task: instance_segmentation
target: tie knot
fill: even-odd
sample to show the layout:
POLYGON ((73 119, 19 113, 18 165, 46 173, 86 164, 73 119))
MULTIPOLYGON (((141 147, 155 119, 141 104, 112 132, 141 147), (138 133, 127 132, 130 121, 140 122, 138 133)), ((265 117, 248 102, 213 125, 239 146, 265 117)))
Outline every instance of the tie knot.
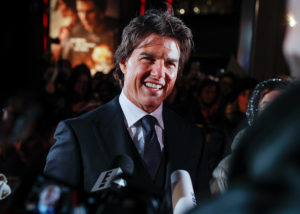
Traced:
POLYGON ((154 130, 154 127, 156 122, 156 118, 150 115, 147 115, 145 116, 141 119, 142 127, 147 131, 145 132, 149 131, 154 130))

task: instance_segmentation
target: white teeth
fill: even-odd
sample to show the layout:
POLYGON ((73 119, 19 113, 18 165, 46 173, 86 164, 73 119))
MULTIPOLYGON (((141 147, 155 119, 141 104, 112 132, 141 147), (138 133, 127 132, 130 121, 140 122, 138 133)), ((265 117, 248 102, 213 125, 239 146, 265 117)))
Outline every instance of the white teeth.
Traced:
POLYGON ((151 83, 145 83, 146 86, 151 88, 155 90, 158 90, 162 88, 162 86, 160 85, 155 84, 151 83))

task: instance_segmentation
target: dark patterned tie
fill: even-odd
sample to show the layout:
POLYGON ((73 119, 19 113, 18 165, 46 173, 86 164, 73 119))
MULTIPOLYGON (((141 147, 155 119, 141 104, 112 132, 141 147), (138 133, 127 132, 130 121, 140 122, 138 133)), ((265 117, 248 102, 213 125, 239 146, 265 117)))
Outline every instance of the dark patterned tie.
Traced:
POLYGON ((145 132, 145 136, 144 141, 145 139, 144 152, 144 160, 148 168, 148 170, 152 178, 153 179, 154 179, 157 171, 160 164, 161 158, 161 150, 156 133, 155 128, 156 119, 153 116, 149 115, 145 115, 141 120, 142 126, 145 132))

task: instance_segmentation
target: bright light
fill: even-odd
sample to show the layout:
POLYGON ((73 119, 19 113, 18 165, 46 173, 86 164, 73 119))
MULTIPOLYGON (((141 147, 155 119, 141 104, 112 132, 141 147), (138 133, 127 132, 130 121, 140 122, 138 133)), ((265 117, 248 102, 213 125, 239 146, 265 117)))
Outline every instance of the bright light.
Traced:
POLYGON ((199 14, 200 14, 200 10, 199 7, 194 7, 193 9, 194 13, 199 14))
POLYGON ((179 12, 181 15, 185 14, 185 10, 183 8, 179 10, 179 12))
POLYGON ((297 22, 294 17, 293 14, 289 13, 287 15, 287 20, 290 27, 294 27, 297 23, 297 22))

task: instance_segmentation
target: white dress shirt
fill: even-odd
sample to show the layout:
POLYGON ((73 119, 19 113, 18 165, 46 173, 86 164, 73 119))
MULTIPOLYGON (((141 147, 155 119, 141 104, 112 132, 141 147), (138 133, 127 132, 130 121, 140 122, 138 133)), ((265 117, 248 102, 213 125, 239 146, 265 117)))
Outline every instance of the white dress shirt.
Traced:
MULTIPOLYGON (((144 155, 144 137, 143 128, 142 128, 140 119, 146 115, 148 114, 148 113, 139 108, 128 99, 122 89, 122 91, 119 97, 119 102, 124 115, 124 121, 131 138, 133 141, 138 151, 142 158, 144 155)), ((155 125, 155 129, 160 145, 162 151, 164 147, 163 138, 164 122, 163 124, 162 114, 163 104, 162 104, 153 112, 149 114, 153 116, 156 118, 157 122, 155 125)))

